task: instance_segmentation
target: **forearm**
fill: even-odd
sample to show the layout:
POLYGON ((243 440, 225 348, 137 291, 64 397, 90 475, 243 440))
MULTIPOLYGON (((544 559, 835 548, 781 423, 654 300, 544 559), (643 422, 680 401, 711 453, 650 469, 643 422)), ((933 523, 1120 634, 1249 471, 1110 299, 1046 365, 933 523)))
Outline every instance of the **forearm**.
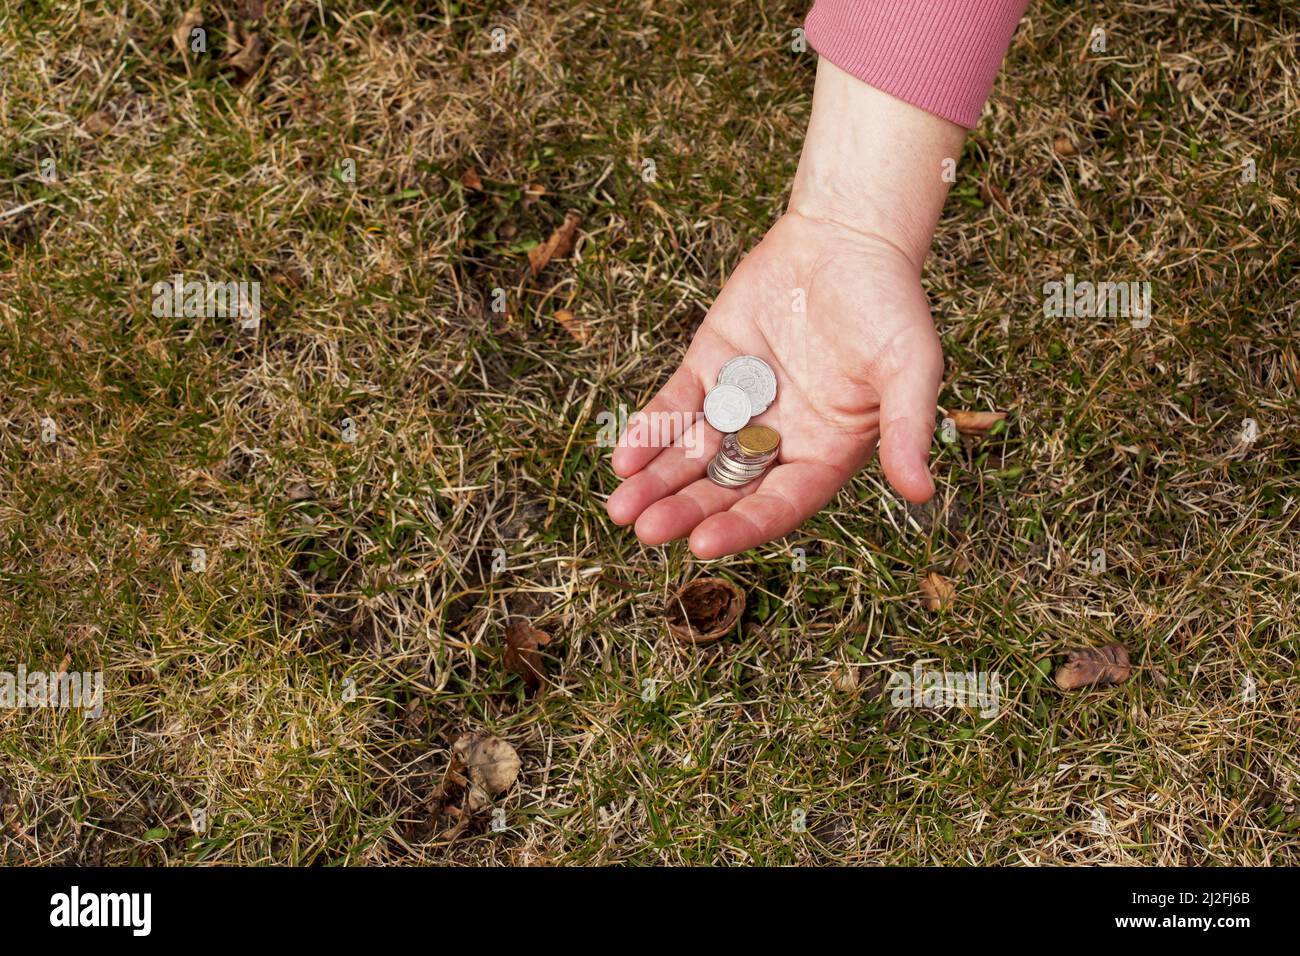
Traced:
POLYGON ((838 222, 897 244, 919 270, 928 249, 952 176, 966 133, 976 123, 1027 0, 816 0, 806 22, 807 38, 820 55, 812 115, 791 200, 792 212, 838 222))
POLYGON ((952 177, 944 177, 945 159, 957 163, 967 131, 960 126, 886 94, 847 74, 824 58, 818 67, 811 117, 791 197, 790 210, 804 216, 832 221, 896 244, 919 270, 928 250, 952 177))

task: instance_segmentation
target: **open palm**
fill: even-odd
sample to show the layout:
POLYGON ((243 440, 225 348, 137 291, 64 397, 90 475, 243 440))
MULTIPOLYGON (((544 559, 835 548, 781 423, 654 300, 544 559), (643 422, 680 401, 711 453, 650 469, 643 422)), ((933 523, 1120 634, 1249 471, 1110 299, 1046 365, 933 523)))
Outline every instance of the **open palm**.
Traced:
POLYGON ((779 382, 776 401, 753 421, 774 427, 783 437, 777 464, 759 479, 737 489, 719 487, 704 473, 723 436, 700 418, 672 447, 651 447, 622 438, 611 459, 616 474, 625 479, 607 501, 607 512, 618 525, 634 523, 638 538, 652 546, 688 535, 692 552, 705 559, 738 552, 787 534, 825 505, 879 446, 884 472, 894 488, 911 501, 926 501, 934 492, 927 465, 943 358, 915 263, 890 242, 825 221, 788 212, 735 270, 698 331, 680 367, 643 413, 698 413, 724 362, 740 354, 756 355, 771 364, 779 382))

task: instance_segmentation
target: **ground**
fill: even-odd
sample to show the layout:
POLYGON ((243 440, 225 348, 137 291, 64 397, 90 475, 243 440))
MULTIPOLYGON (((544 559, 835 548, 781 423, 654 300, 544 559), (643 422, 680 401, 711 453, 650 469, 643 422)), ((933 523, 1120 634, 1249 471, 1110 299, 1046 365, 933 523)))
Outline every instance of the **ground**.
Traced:
POLYGON ((0 668, 103 673, 104 712, 0 709, 0 858, 9 864, 458 863, 1299 864, 1300 794, 1297 584, 1300 580, 1300 358, 1297 347, 1300 14, 1290 2, 1033 3, 960 166, 924 277, 948 359, 933 457, 939 495, 929 507, 902 507, 873 464, 795 536, 706 565, 681 545, 647 549, 603 515, 615 479, 597 439, 599 415, 645 401, 671 372, 724 278, 782 210, 808 114, 816 54, 798 47, 803 2, 287 3, 203 3, 204 51, 178 49, 182 4, 4 3, 0 21, 0 668), (468 732, 503 737, 522 761, 518 779, 462 827, 443 788, 454 742, 468 732), (663 610, 679 587, 702 574, 727 577, 748 596, 742 621, 722 642, 693 648, 668 637, 663 610), (914 667, 995 673, 1005 688, 998 712, 894 708, 882 681, 914 667), (184 278, 260 282, 260 327, 154 309, 155 283, 184 278), (1152 321, 1045 315, 1045 283, 1150 281, 1152 321), (1050 676, 1070 647, 1126 646, 1135 670, 1126 684, 1062 693, 1050 676), (534 692, 504 666, 504 633, 514 618, 547 632, 546 683, 534 692), (1006 423, 984 440, 943 441, 940 419, 955 409, 1006 411, 1006 423), (526 256, 574 211, 582 217, 576 248, 531 276, 526 256), (919 583, 933 570, 956 588, 949 607, 928 610, 919 583))

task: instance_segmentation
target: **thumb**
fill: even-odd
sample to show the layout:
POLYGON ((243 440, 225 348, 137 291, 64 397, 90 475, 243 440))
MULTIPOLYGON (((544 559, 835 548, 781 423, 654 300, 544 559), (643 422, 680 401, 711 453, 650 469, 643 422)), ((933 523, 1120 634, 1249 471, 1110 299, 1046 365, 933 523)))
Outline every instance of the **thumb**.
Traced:
POLYGON ((943 366, 942 354, 935 342, 920 349, 884 383, 881 394, 879 457, 886 477, 895 490, 908 500, 918 504, 933 497, 934 489, 928 466, 929 453, 934 436, 936 404, 943 366))

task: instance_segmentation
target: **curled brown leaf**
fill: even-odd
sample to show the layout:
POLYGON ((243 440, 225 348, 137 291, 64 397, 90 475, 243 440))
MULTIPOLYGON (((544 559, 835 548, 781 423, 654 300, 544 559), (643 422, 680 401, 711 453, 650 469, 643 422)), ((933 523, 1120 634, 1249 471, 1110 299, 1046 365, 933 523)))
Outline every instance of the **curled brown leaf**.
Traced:
POLYGON ((172 39, 179 52, 186 55, 190 50, 191 31, 195 28, 201 26, 204 22, 203 14, 198 7, 192 7, 184 13, 172 32, 172 39))
POLYGON ((566 309, 558 309, 555 314, 555 319, 569 334, 573 339, 581 344, 585 344, 591 340, 591 330, 587 325, 577 320, 572 312, 566 309))
POLYGON ((545 659, 541 649, 551 643, 552 637, 522 619, 516 619, 508 624, 506 630, 506 649, 502 660, 507 670, 520 676, 529 691, 536 689, 546 676, 545 659))
POLYGON ((494 798, 509 788, 517 778, 521 765, 518 755, 514 748, 504 739, 477 733, 469 733, 461 736, 452 746, 453 753, 465 770, 469 785, 463 810, 472 815, 486 808, 494 798))
POLYGON ((1006 413, 1000 412, 961 410, 949 410, 947 417, 952 420, 960 434, 967 436, 984 437, 998 422, 1006 420, 1006 413))
POLYGON ((993 182, 988 182, 980 186, 980 195, 984 202, 991 204, 995 204, 1006 212, 1010 212, 1011 208, 1007 196, 1000 186, 993 182))
POLYGON ((1054 678, 1058 687, 1063 690, 1072 690, 1091 685, 1121 684, 1127 681, 1132 673, 1129 655, 1124 647, 1115 642, 1100 648, 1083 648, 1068 650, 1067 661, 1056 670, 1054 678))
POLYGON ((285 496, 291 501, 296 502, 314 499, 314 493, 309 483, 304 480, 297 480, 288 484, 285 489, 285 496))
POLYGON ((91 113, 83 119, 81 124, 83 129, 93 136, 100 136, 109 131, 114 123, 112 116, 103 110, 91 113))
POLYGON ((243 38, 239 51, 229 57, 228 64, 243 78, 247 78, 256 72, 263 60, 263 44, 260 36, 255 32, 243 38))
POLYGON ((952 604, 956 594, 956 587, 942 575, 932 571, 927 574, 920 582, 920 590, 925 608, 931 611, 943 610, 952 604))
POLYGON ((455 840, 468 829, 476 813, 488 806, 492 798, 508 789, 517 777, 520 767, 518 754, 507 741, 481 733, 465 733, 452 744, 450 759, 442 780, 428 801, 430 813, 435 822, 446 816, 453 824, 441 834, 441 839, 449 842, 455 840))
POLYGON ((528 250, 528 257, 531 274, 535 276, 553 259, 567 257, 576 244, 581 218, 578 213, 570 211, 566 215, 564 222, 553 231, 547 242, 528 250))
POLYGON ((830 672, 830 684, 838 692, 844 694, 857 693, 860 684, 858 668, 848 664, 836 664, 830 672))

